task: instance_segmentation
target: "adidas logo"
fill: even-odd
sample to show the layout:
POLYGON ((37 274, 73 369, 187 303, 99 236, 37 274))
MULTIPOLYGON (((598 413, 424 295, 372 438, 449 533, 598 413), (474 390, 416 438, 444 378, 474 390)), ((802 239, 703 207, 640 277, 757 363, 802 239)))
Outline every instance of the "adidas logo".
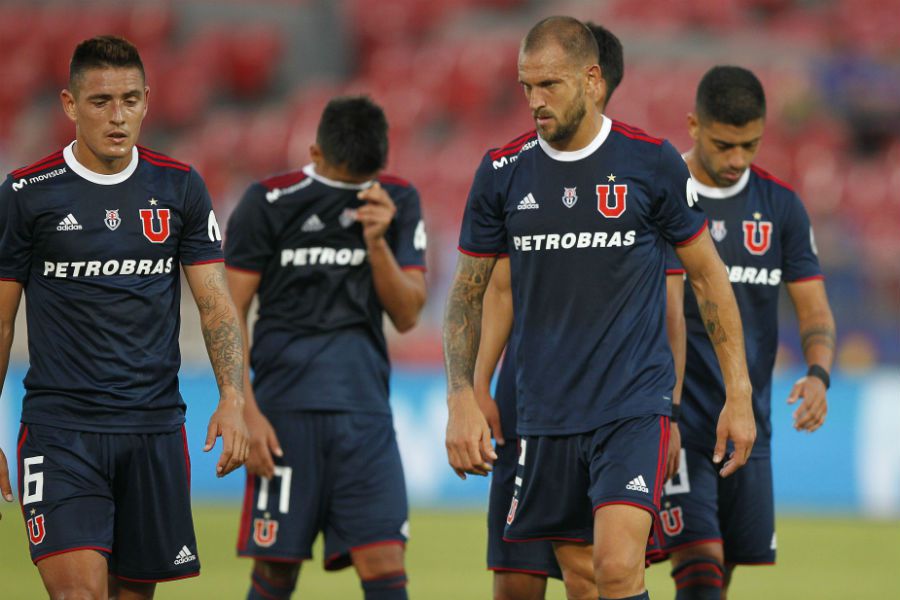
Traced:
POLYGON ((81 230, 84 228, 78 222, 74 216, 70 212, 57 226, 57 231, 72 231, 81 230))
POLYGON ((529 193, 523 198, 517 206, 517 209, 520 210, 539 209, 539 205, 536 201, 531 193, 529 193))
POLYGON ((180 551, 173 562, 174 565, 179 565, 193 561, 195 561, 197 558, 188 548, 185 544, 180 551))
POLYGON ((300 229, 304 232, 314 232, 321 231, 325 226, 317 214, 314 214, 306 220, 300 229))
POLYGON ((649 490, 642 475, 639 476, 631 480, 626 486, 626 490, 638 491, 649 494, 649 490))

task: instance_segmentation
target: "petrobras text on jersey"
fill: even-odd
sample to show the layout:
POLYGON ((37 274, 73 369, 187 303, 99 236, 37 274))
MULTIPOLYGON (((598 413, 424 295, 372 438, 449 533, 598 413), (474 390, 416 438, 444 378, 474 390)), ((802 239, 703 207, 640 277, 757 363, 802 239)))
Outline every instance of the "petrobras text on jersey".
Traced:
POLYGON ((135 259, 96 261, 98 260, 62 262, 45 261, 43 272, 44 277, 64 278, 79 277, 90 277, 124 275, 154 275, 171 273, 173 268, 173 257, 155 260, 149 259, 133 260, 135 259))
POLYGON ((525 252, 547 250, 595 248, 605 248, 629 246, 634 245, 636 233, 633 229, 625 232, 615 231, 611 233, 605 232, 581 232, 577 233, 571 232, 560 234, 555 233, 519 236, 513 236, 514 246, 516 250, 525 252))
POLYGON ((310 248, 281 249, 281 266, 300 266, 323 265, 356 266, 361 265, 366 259, 366 253, 365 249, 354 248, 308 247, 310 248))
POLYGON ((728 266, 729 279, 731 283, 744 283, 758 285, 778 286, 781 282, 782 271, 778 268, 773 269, 738 266, 728 266))

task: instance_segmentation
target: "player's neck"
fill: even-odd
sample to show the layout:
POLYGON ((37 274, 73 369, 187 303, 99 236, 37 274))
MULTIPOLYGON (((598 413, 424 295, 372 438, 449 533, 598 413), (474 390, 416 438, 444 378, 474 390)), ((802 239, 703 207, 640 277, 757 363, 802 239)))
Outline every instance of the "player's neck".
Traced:
POLYGON ((557 142, 547 142, 550 147, 557 151, 566 152, 578 151, 590 145, 601 131, 604 117, 599 110, 594 109, 587 111, 578 128, 574 134, 566 140, 557 142))
POLYGON ((700 162, 696 154, 695 148, 692 148, 683 155, 692 177, 700 183, 709 187, 719 187, 718 185, 707 173, 700 162))
POLYGON ((120 173, 128 167, 133 159, 133 154, 130 150, 125 156, 109 159, 100 157, 90 150, 88 146, 76 139, 73 149, 73 155, 80 165, 89 170, 95 173, 103 175, 112 175, 120 173))

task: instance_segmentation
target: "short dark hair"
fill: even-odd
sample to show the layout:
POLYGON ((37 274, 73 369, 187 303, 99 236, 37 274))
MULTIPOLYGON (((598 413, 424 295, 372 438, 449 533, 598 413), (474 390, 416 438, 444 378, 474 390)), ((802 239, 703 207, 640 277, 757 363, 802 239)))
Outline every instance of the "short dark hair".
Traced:
POLYGON ((85 71, 92 68, 121 67, 134 67, 140 71, 142 78, 146 78, 142 61, 136 47, 124 38, 106 35, 108 36, 99 36, 82 41, 75 49, 70 63, 69 74, 69 86, 73 86, 75 81, 85 71))
POLYGON ((553 16, 544 19, 537 23, 528 33, 522 41, 521 50, 526 53, 542 48, 549 43, 557 43, 573 61, 588 65, 597 64, 598 51, 597 42, 589 29, 580 21, 572 17, 564 16, 553 16))
POLYGON ((597 42, 599 50, 599 61, 602 77, 606 83, 607 92, 604 104, 608 103, 613 93, 624 77, 624 62, 623 47, 618 37, 603 26, 590 22, 585 23, 597 42))
POLYGON ((696 96, 695 107, 698 118, 702 121, 713 121, 736 126, 742 126, 752 121, 766 117, 766 102, 763 88, 757 77, 749 70, 735 66, 715 66, 705 74, 699 83, 696 96))
POLYGON ((316 140, 326 161, 335 166, 345 165, 352 174, 363 176, 374 174, 386 165, 388 150, 388 124, 383 109, 366 96, 336 97, 325 106, 318 127, 316 140))

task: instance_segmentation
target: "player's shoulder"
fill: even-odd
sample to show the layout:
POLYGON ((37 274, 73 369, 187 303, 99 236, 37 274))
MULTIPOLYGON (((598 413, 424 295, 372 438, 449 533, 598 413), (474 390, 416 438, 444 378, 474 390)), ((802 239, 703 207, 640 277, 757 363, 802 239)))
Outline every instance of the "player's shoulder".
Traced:
POLYGON ((538 138, 537 131, 532 129, 499 146, 491 148, 485 153, 482 162, 482 168, 489 168, 495 171, 502 171, 507 166, 516 162, 522 155, 531 151, 538 145, 538 138))
POLYGON ((140 145, 136 145, 139 159, 157 169, 190 174, 193 169, 189 164, 182 162, 167 155, 140 145))
POLYGON ((764 188, 768 188, 774 192, 791 196, 795 196, 796 192, 792 186, 763 168, 753 163, 750 168, 752 177, 757 180, 758 185, 764 188))
POLYGON ((4 189, 13 192, 19 192, 33 189, 40 184, 52 181, 59 176, 65 174, 67 170, 63 150, 61 149, 28 165, 19 168, 10 172, 4 184, 4 189))
POLYGON ((639 128, 612 118, 612 124, 610 130, 610 135, 624 139, 637 144, 648 144, 651 146, 662 146, 667 142, 662 138, 656 137, 639 128))
POLYGON ((312 178, 302 169, 297 169, 270 175, 260 180, 251 187, 251 191, 255 190, 265 197, 268 202, 272 203, 280 199, 284 196, 295 193, 312 183, 312 178))

